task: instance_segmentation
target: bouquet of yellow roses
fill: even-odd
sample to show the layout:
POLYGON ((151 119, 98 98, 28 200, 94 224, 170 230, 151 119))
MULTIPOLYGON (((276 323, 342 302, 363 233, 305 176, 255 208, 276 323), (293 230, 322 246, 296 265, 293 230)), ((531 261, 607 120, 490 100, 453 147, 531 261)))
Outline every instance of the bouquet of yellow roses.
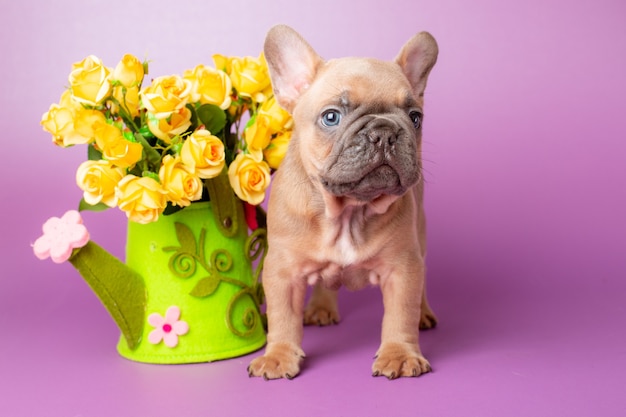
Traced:
POLYGON ((114 69, 107 67, 95 55, 73 64, 69 79, 69 87, 62 95, 59 103, 52 104, 42 118, 43 129, 52 135, 53 143, 60 146, 88 145, 88 159, 77 168, 76 180, 83 193, 80 209, 98 210, 118 206, 134 222, 147 223, 157 220, 161 214, 170 213, 207 198, 203 181, 227 173, 230 185, 238 198, 255 207, 263 201, 270 182, 272 170, 278 168, 290 139, 292 123, 290 115, 279 106, 274 98, 264 57, 229 57, 213 55, 214 67, 199 65, 179 75, 162 76, 152 79, 150 85, 143 86, 148 64, 127 53, 114 69))

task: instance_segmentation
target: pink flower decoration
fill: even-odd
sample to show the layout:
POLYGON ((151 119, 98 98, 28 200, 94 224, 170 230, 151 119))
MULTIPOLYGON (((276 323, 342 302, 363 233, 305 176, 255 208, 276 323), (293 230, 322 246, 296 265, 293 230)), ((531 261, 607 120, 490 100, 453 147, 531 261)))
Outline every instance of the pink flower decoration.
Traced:
POLYGON ((189 329, 188 325, 185 321, 179 320, 181 311, 178 306, 172 306, 168 308, 164 317, 157 313, 153 313, 148 316, 148 321, 155 329, 151 331, 148 337, 149 342, 153 344, 159 344, 162 340, 166 346, 170 348, 176 347, 178 343, 178 337, 187 333, 189 329))
POLYGON ((33 245, 34 254, 40 259, 45 259, 49 257, 56 263, 60 263, 64 262, 70 258, 74 249, 84 247, 90 239, 89 234, 78 211, 74 210, 69 210, 61 218, 53 217, 47 220, 43 226, 43 236, 39 237, 33 245))

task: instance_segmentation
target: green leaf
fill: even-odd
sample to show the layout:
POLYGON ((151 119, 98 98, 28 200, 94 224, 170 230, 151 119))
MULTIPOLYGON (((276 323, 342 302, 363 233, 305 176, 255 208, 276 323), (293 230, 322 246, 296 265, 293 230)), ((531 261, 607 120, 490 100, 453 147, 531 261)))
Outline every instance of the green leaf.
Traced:
POLYGON ((183 146, 183 142, 179 142, 172 145, 171 146, 171 152, 175 155, 179 155, 181 151, 183 146))
POLYGON ((192 254, 197 254, 197 246, 195 237, 192 231, 189 227, 184 224, 179 222, 175 222, 175 229, 178 240, 181 246, 181 252, 186 252, 192 254))
POLYGON ((217 106, 210 104, 204 104, 198 108, 197 115, 201 122, 205 127, 211 134, 216 135, 222 131, 226 125, 226 115, 224 111, 217 106))
MULTIPOLYGON (((142 135, 144 138, 149 139, 154 138, 154 134, 152 133, 147 125, 145 125, 140 128, 138 133, 142 135)), ((138 117, 135 121, 138 125, 141 122, 139 118, 138 117)))
POLYGON ((78 210, 81 211, 92 211, 97 212, 107 210, 105 209, 111 208, 110 207, 103 203, 99 203, 95 205, 92 205, 88 203, 82 198, 79 203, 79 207, 78 210))
POLYGON ((137 141, 134 136, 132 132, 128 131, 124 131, 123 133, 123 137, 127 140, 131 142, 137 142, 137 141))
POLYGON ((161 182, 161 180, 158 174, 151 171, 142 171, 142 177, 148 177, 160 184, 161 182))
POLYGON ((95 161, 102 159, 102 153, 98 150, 96 149, 94 144, 93 143, 88 146, 88 160, 97 160, 95 161))
POLYGON ((207 277, 200 280, 191 291, 190 294, 195 297, 201 298, 209 296, 215 292, 218 287, 220 282, 219 278, 215 277, 207 277))
POLYGON ((191 121, 190 131, 195 131, 198 125, 198 118, 197 113, 195 107, 191 104, 187 104, 186 107, 190 110, 191 114, 190 123, 191 121))

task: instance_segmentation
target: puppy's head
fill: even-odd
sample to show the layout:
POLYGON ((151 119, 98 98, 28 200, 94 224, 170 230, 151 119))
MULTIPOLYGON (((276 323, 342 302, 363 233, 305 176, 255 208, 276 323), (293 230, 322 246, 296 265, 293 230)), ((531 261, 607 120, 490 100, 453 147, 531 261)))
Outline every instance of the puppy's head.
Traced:
POLYGON ((400 196, 420 180, 420 158, 421 126, 423 114, 423 95, 428 75, 436 61, 438 50, 434 37, 424 32, 416 35, 406 43, 395 60, 390 62, 364 58, 346 58, 324 61, 301 36, 287 26, 275 26, 267 35, 264 52, 269 68, 275 95, 279 103, 294 116, 295 129, 289 152, 297 152, 308 177, 316 183, 322 192, 332 198, 346 198, 360 204, 371 202, 381 197, 400 196))

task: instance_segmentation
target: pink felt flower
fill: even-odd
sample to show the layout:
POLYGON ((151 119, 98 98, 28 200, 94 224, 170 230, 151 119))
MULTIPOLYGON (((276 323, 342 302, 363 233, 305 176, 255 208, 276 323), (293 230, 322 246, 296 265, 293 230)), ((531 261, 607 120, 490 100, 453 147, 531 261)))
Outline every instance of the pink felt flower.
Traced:
POLYGON ((39 237, 33 245, 34 254, 40 259, 45 259, 49 257, 56 263, 62 263, 69 259, 72 253, 75 248, 80 248, 86 245, 90 237, 79 212, 75 210, 69 210, 61 218, 53 217, 47 220, 43 226, 43 236, 39 237))
POLYGON ((151 331, 148 337, 149 342, 153 344, 159 344, 162 340, 166 346, 172 348, 176 347, 178 343, 178 337, 188 333, 189 327, 185 321, 179 320, 181 311, 178 306, 172 306, 168 308, 164 317, 157 313, 153 313, 148 316, 148 321, 155 329, 151 331))

